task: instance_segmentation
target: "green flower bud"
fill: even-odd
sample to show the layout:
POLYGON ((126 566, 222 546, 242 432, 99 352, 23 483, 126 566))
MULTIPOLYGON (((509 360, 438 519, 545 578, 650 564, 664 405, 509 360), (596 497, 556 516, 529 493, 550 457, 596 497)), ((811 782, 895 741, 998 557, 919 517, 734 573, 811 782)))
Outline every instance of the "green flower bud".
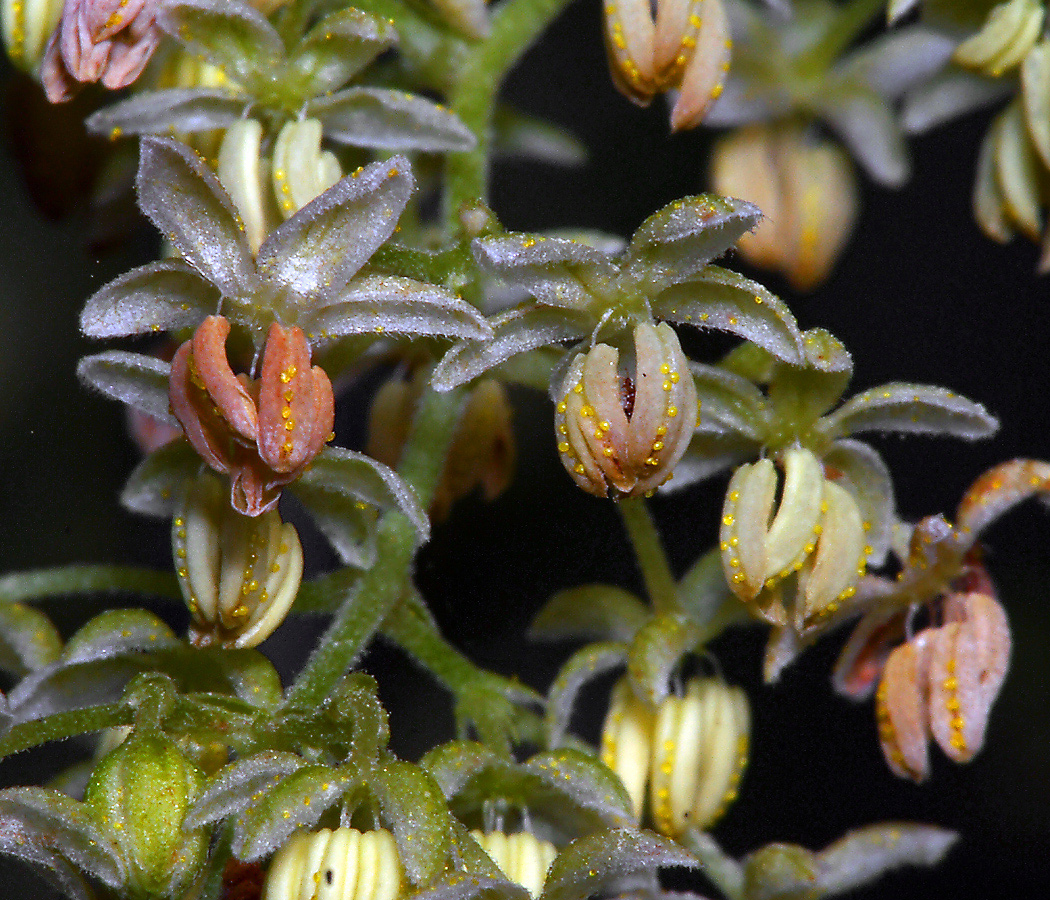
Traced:
POLYGON ((321 829, 317 832, 296 834, 275 854, 266 878, 262 900, 395 900, 401 893, 403 875, 394 835, 385 830, 363 832, 343 827, 335 830, 321 829))
POLYGON ((526 888, 533 897, 539 897, 542 892, 547 873, 557 854, 557 848, 549 842, 538 838, 530 832, 507 834, 500 832, 485 833, 474 829, 471 834, 509 880, 526 888))
POLYGON ((183 820, 201 785, 203 776, 199 769, 179 751, 175 743, 163 736, 134 734, 102 758, 94 770, 86 790, 84 802, 95 821, 111 833, 126 872, 127 886, 134 897, 180 897, 197 874, 207 853, 208 839, 203 829, 184 833, 183 820))
POLYGON ((603 731, 601 759, 621 777, 640 814, 648 787, 649 814, 657 831, 674 838, 691 825, 706 831, 719 819, 736 796, 737 788, 747 761, 750 726, 749 704, 743 691, 715 678, 690 680, 683 696, 669 696, 654 712, 634 696, 625 680, 616 686, 603 731))

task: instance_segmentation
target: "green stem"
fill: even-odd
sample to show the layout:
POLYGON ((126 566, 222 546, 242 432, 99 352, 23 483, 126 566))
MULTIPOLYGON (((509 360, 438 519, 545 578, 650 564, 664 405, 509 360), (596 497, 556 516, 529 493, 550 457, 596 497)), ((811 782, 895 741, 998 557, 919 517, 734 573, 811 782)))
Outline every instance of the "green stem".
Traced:
MULTIPOLYGON (((385 513, 377 528, 375 565, 361 577, 357 587, 349 587, 346 597, 332 623, 287 693, 285 706, 315 707, 320 705, 338 682, 357 660, 403 594, 410 572, 418 538, 415 527, 407 516, 396 509, 385 513)), ((430 506, 458 420, 460 392, 441 394, 429 390, 423 397, 398 472, 414 489, 423 507, 430 506)))
POLYGON ((67 566, 12 573, 0 578, 0 602, 19 602, 43 600, 52 597, 83 593, 124 592, 163 597, 181 601, 182 597, 174 574, 150 569, 105 565, 71 565, 67 566))
POLYGON ((487 198, 489 164, 491 155, 492 123, 499 89, 505 76, 548 25, 568 4, 569 0, 506 0, 492 12, 490 36, 471 47, 448 99, 450 107, 477 137, 478 144, 473 150, 448 154, 446 158, 445 216, 447 228, 454 234, 458 228, 458 212, 462 204, 470 200, 487 198))
POLYGON ((851 0, 835 17, 823 38, 799 59, 799 70, 807 74, 815 74, 825 72, 868 26, 876 15, 886 7, 886 0, 851 0))
POLYGON ((643 499, 639 496, 620 500, 617 506, 636 555, 646 588, 655 610, 660 613, 677 611, 676 584, 656 528, 643 499))

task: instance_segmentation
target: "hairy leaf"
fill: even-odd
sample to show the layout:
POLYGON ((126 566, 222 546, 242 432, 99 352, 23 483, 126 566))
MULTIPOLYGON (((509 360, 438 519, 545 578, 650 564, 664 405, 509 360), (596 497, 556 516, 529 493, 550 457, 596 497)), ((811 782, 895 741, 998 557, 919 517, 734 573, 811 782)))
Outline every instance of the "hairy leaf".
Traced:
POLYGON ((376 770, 369 779, 369 787, 379 803, 384 823, 394 834, 402 864, 410 881, 421 886, 436 877, 446 866, 451 841, 451 823, 441 791, 432 777, 420 766, 392 759, 376 770))
MULTIPOLYGON (((574 749, 563 748, 549 753, 540 754, 529 759, 523 768, 536 774, 554 795, 563 795, 576 810, 566 808, 570 821, 576 819, 578 810, 592 814, 595 820, 592 826, 598 823, 611 827, 631 827, 636 825, 631 800, 619 778, 594 756, 574 749)), ((547 804, 540 804, 548 818, 553 818, 553 807, 564 805, 552 798, 547 804)))
POLYGON ((57 630, 46 615, 21 603, 0 603, 0 669, 21 676, 54 662, 58 659, 62 649, 62 640, 57 630))
POLYGON ((869 444, 844 438, 835 442, 822 459, 828 476, 842 484, 856 500, 865 529, 866 557, 868 566, 877 567, 883 565, 890 548, 895 510, 895 503, 891 475, 881 456, 869 444))
POLYGON ((558 747, 562 743, 569 726, 578 691, 588 682, 622 665, 627 661, 627 646, 617 643, 599 643, 586 646, 575 652, 563 666, 550 688, 547 707, 546 726, 549 747, 558 747))
POLYGON ((95 388, 108 397, 122 402, 164 423, 175 425, 176 421, 169 411, 168 384, 170 364, 154 357, 126 351, 112 350, 82 358, 77 367, 77 375, 83 383, 95 388))
POLYGON ((614 585, 590 584, 560 591, 553 595, 535 616, 529 628, 529 637, 534 640, 560 640, 569 639, 630 641, 651 615, 648 606, 634 594, 614 585))
POLYGON ((187 481, 198 473, 202 466, 201 459, 186 440, 180 439, 169 443, 156 450, 140 462, 131 473, 120 496, 122 504, 132 512, 168 519, 174 514, 175 506, 187 481))
POLYGON ((638 631, 631 643, 628 658, 628 677, 635 694, 655 706, 664 700, 669 692, 671 675, 681 662, 682 658, 695 647, 699 634, 694 624, 686 616, 675 613, 657 615, 638 631))
POLYGON ((924 385, 889 383, 869 390, 853 397, 824 419, 828 432, 836 436, 871 431, 943 435, 973 440, 990 437, 998 430, 998 421, 982 405, 943 388, 924 385))
POLYGON ((392 23, 352 7, 331 13, 319 22, 303 39, 289 56, 287 67, 289 72, 305 80, 303 95, 319 97, 336 90, 373 61, 377 56, 395 43, 397 36, 392 23))
POLYGON ((771 417, 767 400, 760 390, 750 381, 723 368, 690 362, 690 368, 696 385, 700 411, 698 431, 716 434, 732 433, 760 443, 766 433, 771 417))
POLYGON ((173 88, 136 94, 128 98, 98 110, 87 118, 86 125, 90 131, 104 136, 162 134, 172 129, 180 133, 192 133, 229 127, 243 116, 248 100, 225 88, 173 88))
POLYGON ((292 752, 264 751, 236 761, 225 766, 209 778, 185 819, 184 828, 191 831, 229 816, 233 816, 255 803, 271 789, 293 773, 308 765, 307 761, 292 752))

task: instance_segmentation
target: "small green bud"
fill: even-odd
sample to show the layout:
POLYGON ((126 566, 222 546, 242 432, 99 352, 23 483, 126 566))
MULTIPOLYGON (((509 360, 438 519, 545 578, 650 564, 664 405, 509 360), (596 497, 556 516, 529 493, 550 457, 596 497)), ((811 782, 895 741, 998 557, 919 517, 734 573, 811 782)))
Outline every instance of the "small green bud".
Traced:
POLYGON ((132 734, 129 738, 103 757, 93 772, 85 793, 85 804, 97 824, 111 832, 126 872, 127 886, 132 896, 175 898, 183 893, 199 869, 207 850, 207 835, 201 830, 185 833, 182 827, 184 818, 203 780, 201 771, 167 737, 132 734))

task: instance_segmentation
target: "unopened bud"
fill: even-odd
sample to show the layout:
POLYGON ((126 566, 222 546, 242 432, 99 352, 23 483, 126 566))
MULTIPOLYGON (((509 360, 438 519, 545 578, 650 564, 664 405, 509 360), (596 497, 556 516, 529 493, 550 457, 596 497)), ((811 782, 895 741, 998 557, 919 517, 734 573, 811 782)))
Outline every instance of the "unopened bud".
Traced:
POLYGON ((362 832, 349 828, 342 827, 335 830, 324 829, 311 833, 297 833, 274 855, 266 879, 261 900, 376 900, 395 900, 401 894, 402 874, 400 860, 393 835, 385 830, 362 832))
POLYGON ((300 541, 293 525, 283 524, 274 509, 257 517, 247 517, 231 509, 219 478, 203 472, 189 485, 183 506, 173 520, 172 541, 179 584, 192 615, 191 641, 198 646, 250 647, 259 644, 280 625, 296 597, 301 580, 303 562, 300 541))
POLYGON ((4 45, 13 64, 29 73, 35 70, 42 58, 47 41, 61 19, 64 0, 3 0, 0 12, 4 45))
POLYGON ((534 899, 541 895, 548 871, 557 854, 557 849, 552 843, 538 838, 530 832, 507 834, 500 832, 483 833, 479 830, 472 830, 471 835, 492 859, 509 880, 526 888, 534 899))

